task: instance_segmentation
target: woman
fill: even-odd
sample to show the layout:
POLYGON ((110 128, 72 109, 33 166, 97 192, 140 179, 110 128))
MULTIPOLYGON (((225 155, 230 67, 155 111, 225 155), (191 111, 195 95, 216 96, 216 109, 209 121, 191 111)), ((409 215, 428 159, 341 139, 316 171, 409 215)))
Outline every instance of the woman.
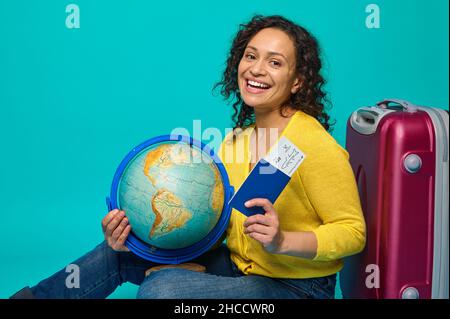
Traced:
POLYGON ((320 74, 321 64, 317 42, 305 29, 280 16, 255 16, 248 24, 242 25, 233 42, 222 81, 218 83, 225 98, 233 98, 235 130, 222 144, 220 154, 233 186, 239 187, 255 164, 277 140, 270 132, 279 132, 305 153, 306 157, 274 205, 265 198, 249 200, 246 207, 261 206, 266 213, 247 217, 237 211, 233 211, 227 231, 227 243, 193 261, 206 267, 206 272, 196 272, 182 267, 172 268, 157 267, 145 278, 145 272, 156 265, 131 254, 124 244, 130 230, 124 211, 114 210, 107 214, 102 223, 106 241, 75 262, 80 268, 80 289, 68 289, 64 283, 68 274, 62 270, 31 288, 26 287, 16 294, 14 298, 34 297, 41 298, 105 298, 119 285, 127 281, 140 285, 137 298, 334 298, 336 274, 342 267, 342 257, 362 251, 365 243, 365 226, 353 174, 348 161, 348 155, 327 132, 330 127, 328 115, 324 111, 322 86, 324 81, 320 74), (243 152, 243 161, 227 160, 228 154, 243 152))
POLYGON ((330 127, 323 103, 325 95, 321 88, 324 82, 320 74, 321 64, 317 42, 305 29, 280 16, 263 17, 257 15, 239 31, 233 42, 222 81, 218 83, 225 98, 235 97, 235 133, 222 143, 220 154, 232 184, 236 187, 242 184, 251 169, 265 153, 277 140, 269 132, 278 131, 305 153, 306 157, 274 205, 266 199, 254 199, 247 202, 246 207, 261 206, 266 213, 247 217, 237 211, 233 211, 227 233, 227 248, 221 247, 225 255, 230 254, 229 268, 221 271, 221 277, 213 274, 195 273, 181 269, 167 269, 153 273, 145 279, 138 292, 138 297, 149 298, 334 298, 336 274, 342 267, 342 257, 362 251, 365 243, 365 225, 353 174, 348 161, 348 155, 327 132, 330 127), (244 150, 243 162, 228 160, 227 154, 235 154, 244 150))

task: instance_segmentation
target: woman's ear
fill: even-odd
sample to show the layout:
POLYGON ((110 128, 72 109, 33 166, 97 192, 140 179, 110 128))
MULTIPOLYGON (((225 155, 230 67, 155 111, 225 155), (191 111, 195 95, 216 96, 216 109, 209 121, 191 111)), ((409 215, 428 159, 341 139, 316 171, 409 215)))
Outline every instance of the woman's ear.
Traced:
POLYGON ((297 76, 294 80, 294 82, 291 88, 291 92, 292 94, 296 94, 300 89, 302 85, 303 82, 299 76, 297 76))

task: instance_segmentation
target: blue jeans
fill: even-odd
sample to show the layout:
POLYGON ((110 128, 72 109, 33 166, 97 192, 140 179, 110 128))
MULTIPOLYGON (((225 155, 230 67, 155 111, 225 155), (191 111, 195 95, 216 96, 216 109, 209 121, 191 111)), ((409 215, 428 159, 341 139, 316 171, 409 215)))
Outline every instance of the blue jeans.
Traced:
POLYGON ((143 259, 129 252, 116 252, 109 247, 105 241, 91 251, 72 263, 79 267, 79 287, 69 288, 66 282, 71 273, 66 272, 66 267, 29 289, 35 298, 106 298, 120 285, 126 281, 140 286, 137 298, 211 298, 215 299, 260 298, 334 298, 336 275, 307 279, 279 279, 242 274, 230 259, 230 254, 225 244, 191 261, 206 266, 206 274, 182 269, 165 269, 153 272, 145 278, 145 271, 158 264, 143 259))
POLYGON ((313 298, 320 299, 333 299, 335 291, 335 275, 325 277, 309 279, 278 279, 255 275, 245 275, 237 271, 233 277, 228 277, 207 273, 201 273, 183 269, 168 269, 170 268, 152 272, 149 276, 145 278, 138 291, 137 297, 141 299, 309 299, 313 298))

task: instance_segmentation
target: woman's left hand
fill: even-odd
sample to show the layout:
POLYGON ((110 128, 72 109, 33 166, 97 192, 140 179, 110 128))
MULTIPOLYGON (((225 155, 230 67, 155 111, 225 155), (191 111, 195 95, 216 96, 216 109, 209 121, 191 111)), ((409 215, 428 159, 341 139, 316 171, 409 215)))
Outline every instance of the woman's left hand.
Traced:
POLYGON ((259 242, 264 246, 265 250, 271 253, 280 253, 282 243, 284 238, 283 233, 280 229, 278 215, 272 204, 269 200, 262 198, 256 198, 250 200, 245 203, 246 207, 260 206, 265 210, 265 215, 259 214, 248 217, 243 224, 244 228, 244 233, 248 235, 259 242))

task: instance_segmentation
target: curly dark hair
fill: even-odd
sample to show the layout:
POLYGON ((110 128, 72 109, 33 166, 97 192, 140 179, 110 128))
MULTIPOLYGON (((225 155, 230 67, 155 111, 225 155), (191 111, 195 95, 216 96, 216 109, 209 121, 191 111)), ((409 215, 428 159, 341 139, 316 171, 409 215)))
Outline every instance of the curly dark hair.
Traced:
MULTIPOLYGON (((234 100, 233 106, 234 112, 232 119, 234 123, 234 129, 239 128, 244 128, 254 123, 254 109, 245 104, 240 94, 237 80, 238 76, 238 67, 247 45, 253 36, 257 34, 260 30, 267 28, 275 28, 285 32, 293 41, 296 51, 296 72, 300 76, 302 83, 300 90, 296 93, 290 96, 289 105, 295 109, 301 110, 317 119, 327 131, 331 131, 333 124, 329 123, 329 116, 325 111, 325 104, 330 102, 326 99, 326 94, 323 90, 325 81, 320 72, 322 65, 319 46, 317 40, 304 28, 279 15, 268 16, 256 15, 246 24, 241 24, 238 32, 233 41, 228 56, 225 70, 221 81, 215 84, 213 90, 221 86, 220 94, 227 100, 234 100)), ((281 108, 279 113, 283 116, 283 108, 281 108)))

